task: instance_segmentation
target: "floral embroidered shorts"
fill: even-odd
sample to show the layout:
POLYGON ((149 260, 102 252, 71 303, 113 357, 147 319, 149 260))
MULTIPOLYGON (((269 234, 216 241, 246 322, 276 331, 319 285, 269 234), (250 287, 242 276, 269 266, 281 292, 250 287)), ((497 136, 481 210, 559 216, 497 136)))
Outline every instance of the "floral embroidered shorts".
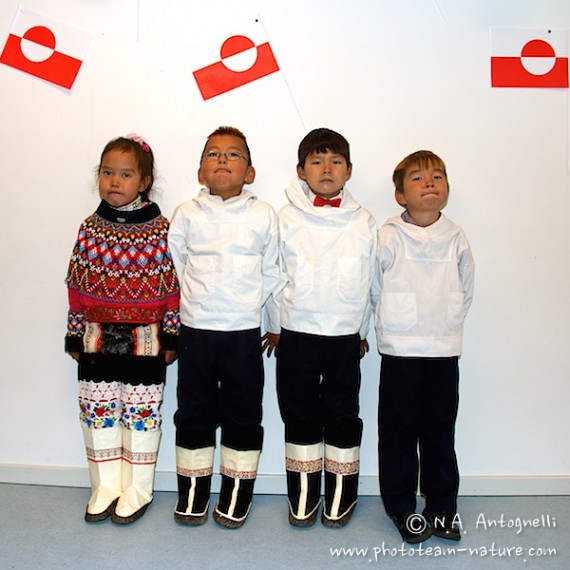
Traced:
POLYGON ((117 381, 109 382, 98 382, 79 380, 79 389, 80 420, 88 427, 95 428, 112 427, 118 423, 125 428, 140 431, 152 431, 160 428, 162 421, 161 407, 162 405, 164 384, 142 385, 125 384, 117 381))

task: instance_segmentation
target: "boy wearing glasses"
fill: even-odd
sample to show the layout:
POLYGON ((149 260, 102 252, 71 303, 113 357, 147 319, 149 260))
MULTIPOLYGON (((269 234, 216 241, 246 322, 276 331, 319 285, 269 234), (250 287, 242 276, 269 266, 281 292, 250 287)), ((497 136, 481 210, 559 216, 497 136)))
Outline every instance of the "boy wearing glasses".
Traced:
POLYGON ((343 527, 348 523, 356 507, 362 422, 359 417, 360 360, 368 350, 366 339, 370 310, 369 296, 375 265, 376 225, 371 214, 356 201, 345 186, 352 173, 348 143, 344 137, 329 129, 322 128, 311 131, 301 142, 298 151, 297 177, 286 191, 290 203, 279 211, 281 266, 288 281, 279 297, 281 335, 267 334, 265 344, 270 353, 277 348, 277 390, 281 415, 285 425, 286 466, 290 525, 307 528, 315 523, 321 498, 321 482, 323 467, 325 475, 324 504, 320 522, 329 527, 343 527))
POLYGON ((277 223, 276 215, 270 205, 258 199, 243 186, 254 182, 255 174, 245 136, 234 127, 220 127, 209 136, 203 151, 198 172, 199 182, 204 186, 196 197, 180 205, 175 211, 169 233, 169 245, 181 283, 180 334, 177 396, 178 408, 175 415, 177 476, 179 496, 174 515, 176 522, 191 526, 203 524, 207 520, 217 426, 221 426, 221 445, 220 462, 221 488, 218 502, 213 512, 214 521, 227 528, 237 528, 243 525, 249 513, 263 438, 262 417, 263 368, 260 336, 261 308, 279 283, 277 223))

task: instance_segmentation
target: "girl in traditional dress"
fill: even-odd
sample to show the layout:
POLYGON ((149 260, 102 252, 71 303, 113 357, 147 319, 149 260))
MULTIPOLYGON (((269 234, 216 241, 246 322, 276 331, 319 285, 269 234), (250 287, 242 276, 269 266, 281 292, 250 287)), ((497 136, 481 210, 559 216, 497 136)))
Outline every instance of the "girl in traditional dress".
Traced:
POLYGON ((117 524, 129 524, 141 517, 152 500, 154 476, 161 434, 161 407, 167 366, 176 359, 179 328, 179 284, 167 243, 169 224, 157 205, 148 199, 154 180, 154 157, 150 146, 136 134, 111 140, 103 150, 98 170, 98 185, 101 202, 96 211, 82 223, 69 265, 66 281, 69 297, 68 325, 65 349, 78 363, 80 417, 88 461, 92 492, 85 514, 85 521, 96 522, 110 517, 117 524))

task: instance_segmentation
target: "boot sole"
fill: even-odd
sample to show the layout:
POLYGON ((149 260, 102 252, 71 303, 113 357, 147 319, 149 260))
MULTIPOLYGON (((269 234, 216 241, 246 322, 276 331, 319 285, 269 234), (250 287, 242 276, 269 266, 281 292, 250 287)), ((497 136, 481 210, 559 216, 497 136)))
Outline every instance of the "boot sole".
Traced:
POLYGON ((203 524, 207 521, 208 517, 208 513, 207 512, 202 515, 184 515, 174 511, 174 518, 177 523, 187 526, 199 526, 203 524))
POLYGON ((91 523, 104 521, 111 516, 119 499, 117 497, 103 512, 96 514, 91 514, 86 511, 85 514, 85 521, 91 523))
POLYGON ((324 526, 330 528, 342 528, 346 526, 350 521, 356 507, 356 502, 345 514, 338 519, 331 519, 326 517, 324 509, 321 516, 321 521, 324 526))
POLYGON ((123 525, 131 524, 143 516, 147 509, 150 503, 148 503, 131 515, 125 517, 118 515, 114 512, 112 513, 111 518, 112 522, 116 524, 123 525))
POLYGON ((216 523, 221 526, 228 529, 236 529, 241 527, 246 522, 247 517, 242 520, 238 521, 233 520, 226 517, 214 510, 213 514, 213 518, 216 523))
POLYGON ((316 523, 317 515, 317 509, 307 518, 305 519, 300 519, 296 517, 289 511, 289 524, 296 527, 301 528, 305 528, 312 527, 316 523))

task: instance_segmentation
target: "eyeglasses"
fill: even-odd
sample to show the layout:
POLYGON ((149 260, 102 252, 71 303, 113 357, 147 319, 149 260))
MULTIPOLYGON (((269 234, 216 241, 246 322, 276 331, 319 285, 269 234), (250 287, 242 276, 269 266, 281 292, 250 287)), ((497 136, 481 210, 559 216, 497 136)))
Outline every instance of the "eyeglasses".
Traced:
POLYGON ((231 151, 224 153, 219 152, 215 151, 211 151, 203 154, 203 159, 209 161, 218 161, 221 156, 225 156, 226 161, 236 161, 241 158, 248 162, 248 158, 239 152, 231 151))

